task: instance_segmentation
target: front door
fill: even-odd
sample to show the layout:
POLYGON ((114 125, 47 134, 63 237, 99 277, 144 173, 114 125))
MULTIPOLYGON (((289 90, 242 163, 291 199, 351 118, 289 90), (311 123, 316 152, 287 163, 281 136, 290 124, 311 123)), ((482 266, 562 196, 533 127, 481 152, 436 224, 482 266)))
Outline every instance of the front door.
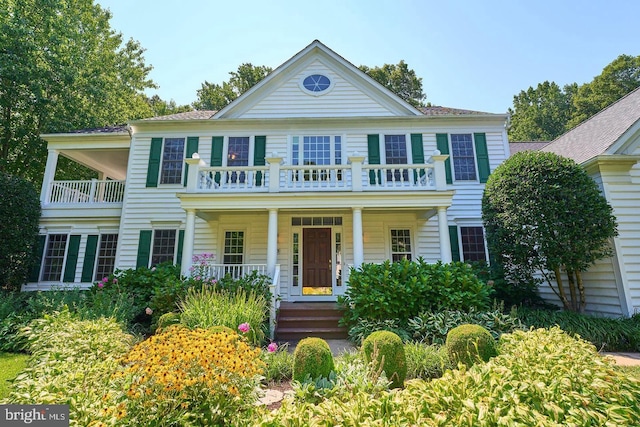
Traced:
POLYGON ((331 232, 331 228, 305 228, 303 231, 303 276, 302 280, 303 288, 303 295, 332 295, 332 269, 331 232))

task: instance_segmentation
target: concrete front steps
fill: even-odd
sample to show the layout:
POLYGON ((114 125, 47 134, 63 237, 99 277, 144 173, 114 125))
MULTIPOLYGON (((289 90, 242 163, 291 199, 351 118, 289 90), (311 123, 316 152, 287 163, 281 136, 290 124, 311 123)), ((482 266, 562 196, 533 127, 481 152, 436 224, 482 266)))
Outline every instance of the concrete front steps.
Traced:
POLYGON ((311 337, 317 337, 325 339, 344 339, 348 337, 347 328, 339 326, 338 322, 342 316, 342 312, 338 307, 336 303, 318 302, 282 302, 279 309, 275 334, 278 341, 297 341, 304 338, 311 337))

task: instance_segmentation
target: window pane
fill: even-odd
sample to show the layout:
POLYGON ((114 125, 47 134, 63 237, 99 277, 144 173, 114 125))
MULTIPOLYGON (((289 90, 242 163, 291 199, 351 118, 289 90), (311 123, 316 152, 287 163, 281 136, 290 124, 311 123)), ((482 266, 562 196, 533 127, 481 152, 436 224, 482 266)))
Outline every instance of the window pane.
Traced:
POLYGON ((165 138, 164 143, 164 147, 162 163, 161 180, 161 184, 180 184, 182 181, 182 172, 184 156, 184 138, 165 138))
POLYGON ((472 137, 471 134, 451 134, 452 154, 455 178, 457 180, 476 180, 476 164, 474 154, 472 137))
POLYGON ((154 235, 153 250, 151 264, 153 266, 167 261, 174 262, 174 258, 176 239, 176 230, 155 230, 154 235))
POLYGON ((224 250, 223 261, 224 264, 243 264, 244 238, 244 231, 226 231, 225 234, 224 250))
POLYGON ((106 277, 113 273, 115 264, 116 250, 117 246, 118 234, 103 234, 101 237, 96 269, 95 280, 98 281, 105 277, 106 277))
POLYGON ((303 139, 303 165, 331 165, 330 140, 330 136, 305 136, 303 139))
POLYGON ((67 240, 67 234, 53 234, 49 236, 45 255, 42 281, 60 281, 64 264, 64 258, 67 240))
POLYGON ((460 227, 461 236, 464 261, 486 261, 485 245, 482 227, 460 227))
POLYGON ((411 244, 410 229, 391 229, 391 249, 392 261, 395 262, 405 259, 411 260, 411 250, 412 252, 411 244))

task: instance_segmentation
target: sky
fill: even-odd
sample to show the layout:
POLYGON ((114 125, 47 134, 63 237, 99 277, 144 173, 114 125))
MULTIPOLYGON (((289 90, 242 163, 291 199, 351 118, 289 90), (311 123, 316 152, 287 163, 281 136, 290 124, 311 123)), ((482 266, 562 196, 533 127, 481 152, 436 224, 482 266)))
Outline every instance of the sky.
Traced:
POLYGON ((502 0, 313 0, 283 1, 225 0, 96 0, 112 13, 111 27, 126 39, 133 38, 145 48, 146 63, 153 66, 150 76, 160 88, 147 92, 181 104, 189 104, 196 100, 198 90, 204 81, 221 84, 244 62, 275 68, 317 39, 355 65, 380 66, 405 61, 421 78, 427 102, 437 105, 496 113, 506 112, 519 92, 546 80, 554 81, 560 85, 589 82, 620 54, 640 56, 640 32, 638 28, 640 1, 634 0, 502 0))

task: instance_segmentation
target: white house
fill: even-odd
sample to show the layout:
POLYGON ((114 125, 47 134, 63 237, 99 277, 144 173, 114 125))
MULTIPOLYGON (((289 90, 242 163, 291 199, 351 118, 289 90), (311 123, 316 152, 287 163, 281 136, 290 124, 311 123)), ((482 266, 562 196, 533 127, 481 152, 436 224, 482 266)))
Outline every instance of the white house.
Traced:
MULTIPOLYGON (((572 159, 583 166, 598 184, 603 194, 609 202, 618 221, 619 236, 615 237, 612 243, 615 254, 612 258, 601 260, 583 275, 588 311, 617 316, 629 316, 640 311, 640 89, 636 89, 621 99, 545 146, 541 150, 555 153, 572 159)), ((544 298, 557 301, 554 294, 547 288, 541 288, 544 298)))
POLYGON ((414 108, 320 42, 316 40, 271 73, 268 77, 220 111, 196 111, 135 121, 124 127, 44 135, 49 151, 41 196, 43 212, 40 229, 42 263, 24 289, 43 289, 64 284, 87 286, 116 269, 150 266, 167 260, 179 263, 187 274, 194 254, 215 253, 217 258, 210 266, 211 275, 257 269, 272 276, 275 289, 283 301, 333 301, 345 291, 349 267, 368 262, 422 257, 429 262, 488 259, 481 219, 481 197, 488 174, 509 155, 505 115, 439 107, 414 108), (56 162, 61 154, 98 172, 100 179, 89 181, 55 181, 56 162))

